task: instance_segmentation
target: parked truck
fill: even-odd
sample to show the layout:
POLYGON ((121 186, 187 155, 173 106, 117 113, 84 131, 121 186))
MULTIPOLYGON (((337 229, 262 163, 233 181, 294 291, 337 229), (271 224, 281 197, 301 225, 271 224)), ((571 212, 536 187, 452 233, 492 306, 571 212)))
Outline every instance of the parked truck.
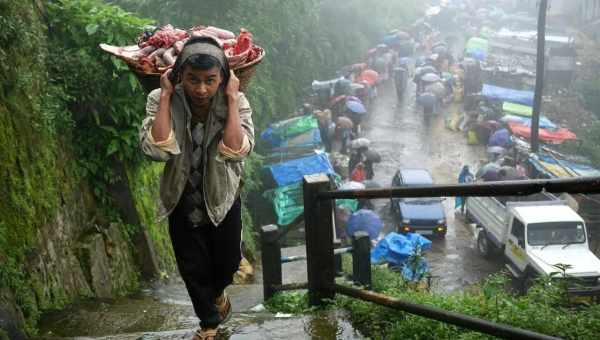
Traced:
POLYGON ((487 257, 502 253, 506 260, 506 267, 526 288, 535 277, 542 275, 550 275, 561 271, 556 265, 568 265, 565 274, 570 279, 569 293, 576 296, 592 296, 597 298, 600 294, 600 260, 589 250, 588 235, 584 221, 579 215, 564 202, 550 194, 542 193, 536 195, 521 197, 472 197, 467 199, 466 206, 467 219, 476 224, 477 240, 477 248, 480 254, 487 257))

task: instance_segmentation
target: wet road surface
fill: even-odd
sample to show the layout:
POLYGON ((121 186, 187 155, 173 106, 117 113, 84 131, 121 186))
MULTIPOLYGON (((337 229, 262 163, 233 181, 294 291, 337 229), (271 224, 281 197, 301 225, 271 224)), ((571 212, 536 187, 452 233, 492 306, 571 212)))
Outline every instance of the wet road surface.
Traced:
MULTIPOLYGON (((382 157, 382 162, 374 165, 375 179, 381 186, 390 186, 394 175, 401 168, 424 168, 430 171, 436 184, 449 184, 458 182, 458 175, 463 165, 469 165, 475 170, 480 160, 486 158, 483 146, 468 146, 464 132, 452 131, 446 128, 445 120, 451 117, 451 108, 442 109, 436 116, 425 119, 421 109, 415 106, 415 86, 410 82, 403 99, 399 103, 392 85, 382 88, 373 109, 364 121, 363 136, 371 141, 370 148, 379 152, 382 157)), ((460 215, 455 216, 454 209, 455 199, 449 196, 444 202, 449 231, 444 239, 433 238, 433 248, 425 254, 434 277, 433 284, 435 290, 447 292, 456 291, 475 283, 502 268, 501 261, 489 261, 478 255, 475 245, 473 226, 465 224, 460 215)), ((386 232, 395 231, 395 222, 390 212, 389 200, 374 200, 376 210, 384 221, 386 232)))

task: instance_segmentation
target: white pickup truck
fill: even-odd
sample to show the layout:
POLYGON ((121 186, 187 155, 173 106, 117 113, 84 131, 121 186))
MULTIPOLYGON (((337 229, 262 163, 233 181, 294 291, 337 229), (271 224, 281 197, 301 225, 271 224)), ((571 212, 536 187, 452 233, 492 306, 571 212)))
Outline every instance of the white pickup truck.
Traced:
POLYGON ((487 257, 502 252, 507 261, 507 267, 513 275, 524 283, 538 275, 548 275, 561 271, 553 265, 560 264, 570 265, 565 274, 569 277, 575 277, 580 284, 569 289, 571 294, 578 295, 598 296, 600 292, 600 260, 590 250, 588 244, 588 235, 584 221, 579 215, 562 201, 549 194, 544 193, 525 197, 468 197, 466 204, 467 220, 476 224, 478 252, 487 257))

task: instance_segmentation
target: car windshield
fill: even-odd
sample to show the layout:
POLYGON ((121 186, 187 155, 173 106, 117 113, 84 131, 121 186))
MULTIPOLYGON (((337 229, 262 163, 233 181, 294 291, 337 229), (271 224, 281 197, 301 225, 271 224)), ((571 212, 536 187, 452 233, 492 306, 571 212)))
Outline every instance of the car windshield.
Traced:
POLYGON ((575 243, 585 243, 586 237, 583 224, 580 222, 556 222, 554 223, 537 223, 529 224, 527 228, 527 240, 529 245, 534 246, 552 245, 555 244, 559 245, 575 243))

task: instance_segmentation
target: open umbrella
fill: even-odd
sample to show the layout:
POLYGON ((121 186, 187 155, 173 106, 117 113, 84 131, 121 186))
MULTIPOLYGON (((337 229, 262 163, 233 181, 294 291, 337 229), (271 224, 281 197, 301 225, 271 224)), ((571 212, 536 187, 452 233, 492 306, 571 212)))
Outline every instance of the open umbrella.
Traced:
POLYGON ((486 149, 488 154, 502 155, 503 154, 506 152, 506 149, 500 146, 491 146, 486 149))
POLYGON ((343 183, 340 187, 339 189, 342 190, 362 190, 366 188, 364 184, 359 182, 352 181, 348 181, 350 182, 343 183))
POLYGON ((371 210, 365 209, 361 209, 351 215, 348 221, 346 229, 349 236, 353 236, 355 232, 360 231, 364 231, 368 233, 371 240, 376 239, 383 228, 383 223, 379 216, 371 210))
POLYGON ((370 145, 370 140, 365 138, 358 138, 351 141, 351 148, 354 149, 358 149, 364 147, 368 148, 370 145))
POLYGON ((401 40, 409 40, 410 38, 410 34, 406 32, 402 31, 398 31, 397 33, 396 31, 396 36, 401 40))
POLYGON ((493 181, 498 180, 498 172, 500 171, 500 167, 501 166, 496 163, 491 162, 491 163, 486 164, 477 171, 476 177, 479 178, 483 179, 485 181, 493 181))
POLYGON ((346 105, 347 109, 354 113, 359 114, 365 114, 367 111, 365 107, 360 101, 348 100, 347 102, 346 100, 346 105))
POLYGON ((350 129, 354 127, 354 124, 351 119, 347 117, 341 116, 342 117, 338 117, 336 121, 336 127, 344 129, 342 128, 350 129))
POLYGON ((381 162, 381 156, 377 151, 373 150, 367 150, 364 154, 367 160, 373 163, 377 163, 381 162))
POLYGON ((448 51, 447 47, 442 45, 439 45, 432 48, 432 52, 433 52, 439 56, 439 55, 447 53, 448 51))
POLYGON ((499 179, 502 180, 517 180, 522 178, 516 168, 508 166, 502 166, 499 171, 499 179))
POLYGON ((360 82, 365 82, 371 86, 374 86, 377 82, 379 78, 379 74, 375 71, 370 69, 367 69, 362 72, 358 78, 359 83, 360 82))
POLYGON ((441 11, 441 8, 438 6, 434 6, 429 8, 428 8, 425 13, 426 16, 434 16, 438 15, 441 11))
POLYGON ((433 94, 439 98, 445 97, 446 93, 446 87, 440 82, 434 82, 424 87, 425 92, 428 92, 433 94))
POLYGON ((435 74, 437 73, 437 69, 434 66, 430 65, 427 65, 420 67, 418 71, 415 72, 421 76, 431 73, 435 74))
POLYGON ((448 45, 446 42, 442 41, 439 41, 435 43, 432 46, 432 48, 441 47, 446 47, 447 49, 448 45))
POLYGON ((421 80, 425 82, 435 83, 436 82, 441 81, 441 79, 437 74, 433 73, 427 73, 421 77, 421 80))
POLYGON ((426 58, 432 62, 434 62, 438 60, 439 58, 439 54, 435 53, 433 53, 431 54, 426 58))

